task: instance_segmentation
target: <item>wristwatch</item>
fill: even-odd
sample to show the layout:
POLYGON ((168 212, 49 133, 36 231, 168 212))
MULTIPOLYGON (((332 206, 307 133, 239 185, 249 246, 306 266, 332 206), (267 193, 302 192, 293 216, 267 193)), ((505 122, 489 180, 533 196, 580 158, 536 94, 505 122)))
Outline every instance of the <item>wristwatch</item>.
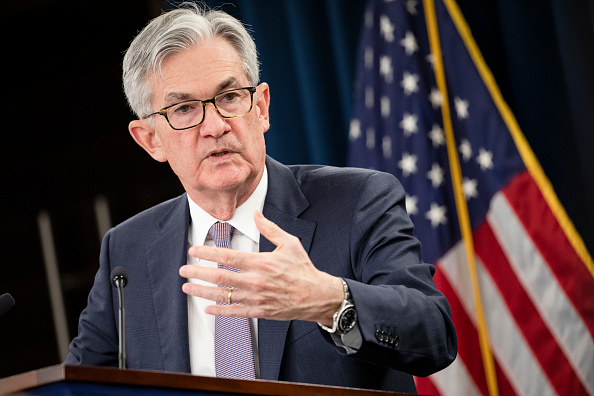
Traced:
POLYGON ((347 283, 341 278, 344 287, 345 297, 339 309, 333 316, 333 324, 332 328, 319 324, 322 328, 332 334, 343 335, 350 331, 356 325, 357 319, 357 314, 347 283))

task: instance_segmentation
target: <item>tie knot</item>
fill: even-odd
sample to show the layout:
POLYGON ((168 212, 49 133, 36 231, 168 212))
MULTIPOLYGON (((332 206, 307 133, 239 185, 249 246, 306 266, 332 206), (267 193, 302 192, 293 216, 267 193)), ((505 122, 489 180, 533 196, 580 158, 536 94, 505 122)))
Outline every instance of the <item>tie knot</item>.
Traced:
POLYGON ((234 231, 234 227, 228 223, 224 222, 217 222, 212 225, 208 232, 211 237, 215 243, 215 247, 231 249, 231 239, 234 231))

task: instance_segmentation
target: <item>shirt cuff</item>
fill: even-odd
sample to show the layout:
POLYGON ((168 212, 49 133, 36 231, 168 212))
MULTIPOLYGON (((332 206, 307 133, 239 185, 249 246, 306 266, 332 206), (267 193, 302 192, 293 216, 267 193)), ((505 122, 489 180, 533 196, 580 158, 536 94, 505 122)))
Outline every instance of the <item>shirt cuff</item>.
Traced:
POLYGON ((332 339, 336 345, 344 348, 348 354, 352 354, 357 352, 360 348, 362 344, 362 337, 359 326, 357 322, 354 327, 344 335, 331 334, 332 339))

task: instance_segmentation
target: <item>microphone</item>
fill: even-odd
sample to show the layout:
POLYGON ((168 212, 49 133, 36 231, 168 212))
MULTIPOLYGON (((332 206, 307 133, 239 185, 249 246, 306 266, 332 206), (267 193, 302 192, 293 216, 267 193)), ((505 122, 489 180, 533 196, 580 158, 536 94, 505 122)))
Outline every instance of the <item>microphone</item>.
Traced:
POLYGON ((8 293, 6 293, 0 296, 0 316, 4 315, 7 311, 8 311, 15 305, 15 301, 13 297, 8 293))
POLYGON ((121 266, 117 266, 111 272, 111 278, 113 286, 117 288, 119 300, 119 353, 118 357, 120 369, 126 369, 125 340, 125 319, 124 288, 128 282, 128 275, 126 269, 121 266))

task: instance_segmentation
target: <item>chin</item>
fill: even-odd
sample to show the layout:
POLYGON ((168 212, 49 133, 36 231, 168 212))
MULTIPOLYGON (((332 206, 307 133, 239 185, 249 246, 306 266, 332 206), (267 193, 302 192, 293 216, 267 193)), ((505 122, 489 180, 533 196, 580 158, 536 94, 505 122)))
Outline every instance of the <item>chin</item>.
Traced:
POLYGON ((246 190, 249 195, 257 186, 258 172, 250 166, 243 165, 241 166, 221 166, 213 168, 200 172, 199 178, 195 181, 194 186, 196 186, 195 190, 209 191, 211 193, 221 193, 237 191, 240 195, 245 193, 246 190))
POLYGON ((215 190, 226 191, 237 189, 246 184, 250 178, 250 173, 248 172, 239 170, 239 171, 222 172, 218 172, 212 177, 210 185, 211 189, 215 190))

